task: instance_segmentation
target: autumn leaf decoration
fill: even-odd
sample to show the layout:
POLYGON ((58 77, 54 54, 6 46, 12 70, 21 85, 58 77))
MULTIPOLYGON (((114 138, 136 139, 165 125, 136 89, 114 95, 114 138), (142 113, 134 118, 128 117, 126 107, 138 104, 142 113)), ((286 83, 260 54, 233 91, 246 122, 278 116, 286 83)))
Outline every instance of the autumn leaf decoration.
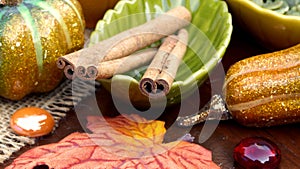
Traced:
POLYGON ((121 115, 114 118, 105 118, 98 116, 89 116, 88 121, 87 128, 92 131, 92 134, 75 132, 71 134, 59 142, 41 146, 32 149, 19 156, 11 165, 6 168, 10 169, 21 168, 25 166, 29 168, 40 166, 45 166, 56 169, 65 168, 79 169, 86 168, 96 169, 129 168, 140 168, 155 169, 162 168, 179 169, 183 168, 196 169, 209 169, 220 168, 212 160, 212 155, 210 151, 197 144, 183 141, 177 141, 169 143, 163 143, 164 134, 166 133, 164 122, 156 120, 149 121, 137 115, 121 115))

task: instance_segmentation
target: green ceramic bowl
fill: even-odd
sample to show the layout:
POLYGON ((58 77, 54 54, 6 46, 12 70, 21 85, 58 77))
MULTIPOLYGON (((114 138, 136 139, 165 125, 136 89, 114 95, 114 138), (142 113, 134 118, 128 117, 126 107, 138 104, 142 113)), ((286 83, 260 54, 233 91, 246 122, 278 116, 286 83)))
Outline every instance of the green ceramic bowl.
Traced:
POLYGON ((266 48, 272 50, 279 50, 287 48, 295 45, 300 43, 300 16, 295 16, 282 14, 278 12, 268 9, 262 7, 252 1, 248 0, 226 0, 233 17, 237 23, 239 25, 253 36, 257 41, 259 43, 266 48))
MULTIPOLYGON (((133 27, 144 23, 160 14, 180 5, 187 7, 192 13, 192 22, 187 28, 189 35, 188 49, 179 68, 174 82, 168 95, 164 98, 151 100, 151 105, 165 101, 167 105, 177 104, 183 99, 195 91, 207 78, 209 73, 222 58, 230 41, 232 30, 232 19, 225 2, 221 0, 134 0, 120 0, 113 10, 108 10, 105 14, 103 19, 98 22, 96 27, 90 37, 89 46, 108 38, 118 33, 133 27)), ((130 100, 132 104, 138 107, 144 107, 149 106, 149 99, 140 93, 138 85, 139 81, 144 72, 147 67, 142 67, 125 74, 119 75, 115 75, 110 79, 104 79, 100 81, 104 88, 111 92, 113 97, 126 102, 130 100)))

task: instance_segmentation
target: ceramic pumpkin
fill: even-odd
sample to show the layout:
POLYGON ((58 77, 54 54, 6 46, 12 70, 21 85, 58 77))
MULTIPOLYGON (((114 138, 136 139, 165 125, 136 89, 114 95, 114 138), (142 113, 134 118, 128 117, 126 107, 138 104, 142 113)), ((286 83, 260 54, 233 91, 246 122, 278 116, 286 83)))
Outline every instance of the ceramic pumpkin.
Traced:
POLYGON ((77 0, 2 0, 0 8, 0 96, 13 100, 19 100, 31 93, 47 92, 52 90, 60 83, 63 78, 63 72, 57 68, 56 61, 58 57, 82 48, 84 44, 84 35, 85 23, 82 12, 81 6, 77 0))

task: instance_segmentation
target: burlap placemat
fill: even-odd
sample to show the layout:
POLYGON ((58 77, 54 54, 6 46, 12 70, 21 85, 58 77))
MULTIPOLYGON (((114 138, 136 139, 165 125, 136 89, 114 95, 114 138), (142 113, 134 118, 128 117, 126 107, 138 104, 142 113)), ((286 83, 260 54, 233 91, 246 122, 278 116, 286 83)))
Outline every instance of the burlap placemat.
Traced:
POLYGON ((21 136, 14 134, 10 127, 10 117, 17 109, 29 106, 34 106, 46 109, 52 114, 54 118, 56 123, 56 127, 58 127, 58 123, 61 118, 65 117, 67 112, 77 103, 85 97, 93 93, 99 84, 95 82, 91 83, 79 81, 73 82, 69 80, 66 80, 57 88, 53 91, 49 93, 38 95, 32 95, 25 98, 20 101, 11 101, 1 98, 0 99, 0 164, 9 158, 15 152, 19 151, 23 147, 27 145, 31 145, 35 143, 35 139, 21 136))

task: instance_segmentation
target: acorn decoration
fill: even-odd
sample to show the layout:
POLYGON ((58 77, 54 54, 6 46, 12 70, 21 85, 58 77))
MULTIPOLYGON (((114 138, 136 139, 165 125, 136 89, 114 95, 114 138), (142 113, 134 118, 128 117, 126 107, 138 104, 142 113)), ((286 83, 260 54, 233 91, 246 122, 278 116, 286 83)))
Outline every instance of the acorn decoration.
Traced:
POLYGON ((31 93, 47 92, 53 90, 60 83, 64 76, 62 71, 57 68, 56 63, 57 58, 68 53, 73 52, 83 47, 84 43, 84 38, 85 22, 80 4, 77 0, 0 0, 0 89, 0 96, 13 100, 19 100, 31 93))

